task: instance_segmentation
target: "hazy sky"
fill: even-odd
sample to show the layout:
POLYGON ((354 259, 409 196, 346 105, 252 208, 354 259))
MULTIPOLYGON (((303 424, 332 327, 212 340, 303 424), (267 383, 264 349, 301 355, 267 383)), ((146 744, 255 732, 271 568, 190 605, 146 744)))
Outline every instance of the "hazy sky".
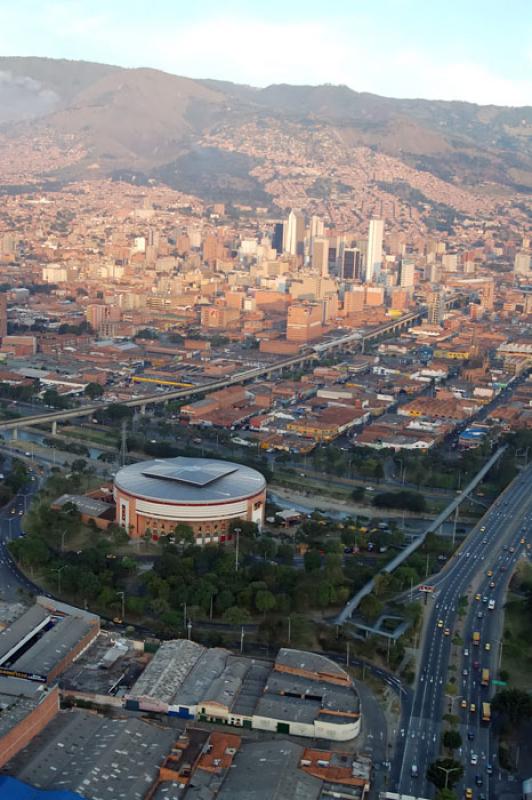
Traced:
POLYGON ((128 66, 148 66, 191 77, 208 77, 263 86, 274 82, 348 84, 352 89, 399 97, 425 97, 513 105, 532 105, 532 0, 301 0, 107 0, 0 0, 0 53, 4 55, 33 55, 91 60, 128 66))

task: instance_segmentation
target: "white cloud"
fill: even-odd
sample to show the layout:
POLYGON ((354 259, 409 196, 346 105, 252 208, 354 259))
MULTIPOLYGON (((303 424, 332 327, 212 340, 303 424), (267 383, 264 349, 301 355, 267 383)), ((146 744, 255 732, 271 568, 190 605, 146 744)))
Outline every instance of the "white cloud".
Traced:
POLYGON ((392 43, 383 44, 378 29, 367 25, 367 21, 352 16, 344 27, 337 19, 319 23, 310 18, 283 23, 240 16, 208 17, 181 25, 169 24, 165 27, 147 15, 142 28, 127 18, 116 18, 112 4, 106 5, 96 2, 91 6, 81 0, 49 0, 38 13, 20 41, 21 29, 16 13, 0 14, 0 48, 13 54, 18 41, 20 53, 103 61, 128 66, 148 66, 191 77, 215 78, 261 86, 280 82, 304 84, 336 83, 350 85, 353 89, 398 97, 423 97, 432 99, 463 100, 485 104, 514 105, 532 104, 532 80, 525 77, 511 80, 474 61, 455 61, 441 49, 429 50, 406 41, 398 34, 392 43))

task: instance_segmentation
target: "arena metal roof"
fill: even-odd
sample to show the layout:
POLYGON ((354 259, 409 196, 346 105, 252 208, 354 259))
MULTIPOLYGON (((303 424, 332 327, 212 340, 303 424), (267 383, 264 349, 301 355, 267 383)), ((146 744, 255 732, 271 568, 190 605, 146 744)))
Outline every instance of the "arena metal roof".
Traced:
POLYGON ((115 478, 115 485, 118 489, 134 496, 149 500, 180 504, 195 504, 200 505, 244 499, 262 492, 266 487, 265 479, 258 471, 243 465, 219 460, 179 457, 172 459, 159 459, 133 464, 120 469, 115 478))

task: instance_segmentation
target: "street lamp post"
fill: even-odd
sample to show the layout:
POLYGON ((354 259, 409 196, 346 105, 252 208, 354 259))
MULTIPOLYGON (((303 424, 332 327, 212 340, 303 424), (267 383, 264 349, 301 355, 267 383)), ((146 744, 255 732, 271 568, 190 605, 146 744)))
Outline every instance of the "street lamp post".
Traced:
POLYGON ((54 569, 51 571, 57 573, 58 587, 58 595, 62 594, 61 593, 61 575, 62 571, 66 568, 66 564, 54 569))
POLYGON ((119 591, 115 593, 121 597, 121 620, 123 621, 125 617, 125 592, 123 591, 119 591))

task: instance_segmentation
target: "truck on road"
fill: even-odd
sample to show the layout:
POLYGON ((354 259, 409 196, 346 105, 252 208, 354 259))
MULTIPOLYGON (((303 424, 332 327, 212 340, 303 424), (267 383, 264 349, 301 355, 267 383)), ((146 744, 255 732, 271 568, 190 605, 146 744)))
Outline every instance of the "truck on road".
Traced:
POLYGON ((478 631, 474 631, 476 632, 473 632, 472 639, 473 645, 479 646, 480 642, 480 634, 478 631))

